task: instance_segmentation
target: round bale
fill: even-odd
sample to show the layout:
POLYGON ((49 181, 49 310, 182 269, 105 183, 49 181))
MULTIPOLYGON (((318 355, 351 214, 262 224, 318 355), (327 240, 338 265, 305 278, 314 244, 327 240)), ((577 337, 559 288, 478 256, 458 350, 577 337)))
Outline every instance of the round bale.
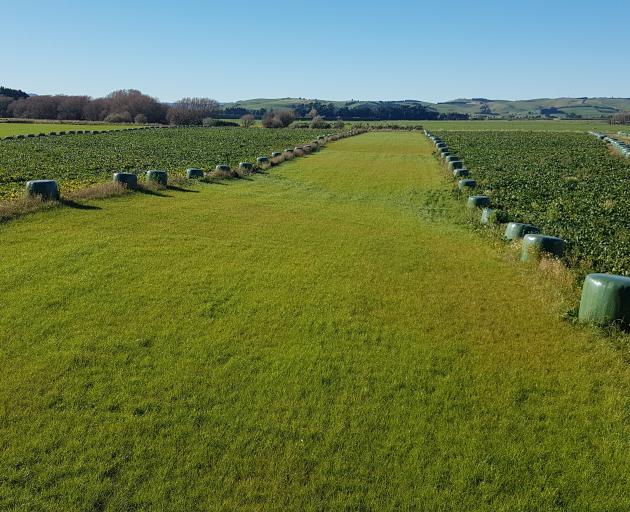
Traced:
POLYGON ((459 160, 451 160, 448 162, 448 166, 449 170, 454 171, 457 169, 459 169, 463 168, 463 162, 459 160))
POLYGON ((251 171, 253 167, 253 164, 249 162, 240 162, 239 165, 239 169, 245 170, 247 171, 251 171))
POLYGON ((220 165, 216 165, 215 170, 221 172, 230 172, 230 166, 226 164, 218 164, 220 165))
POLYGON ((563 255, 565 242, 561 238, 539 234, 526 234, 523 238, 521 261, 526 262, 530 260, 533 256, 535 258, 542 253, 553 255, 560 258, 563 255))
POLYGON ((529 224, 513 222, 509 222, 507 226, 504 234, 504 238, 508 240, 515 240, 523 238, 526 234, 537 234, 541 231, 537 227, 529 224))
POLYGON ((453 170, 453 177, 456 178, 465 178, 469 176, 470 174, 469 170, 464 168, 461 168, 453 170))
POLYGON ((462 179, 458 181, 458 188, 461 190, 472 189, 476 188, 477 184, 475 180, 471 179, 462 179))
POLYGON ((602 325, 619 322, 626 325, 630 323, 630 278, 618 275, 597 273, 587 275, 583 285, 578 317, 580 322, 602 325))
POLYGON ((28 196, 33 197, 38 197, 44 200, 60 200, 60 195, 59 188, 56 181, 52 180, 33 180, 26 183, 26 191, 28 196))
POLYGON ((118 172, 113 174, 113 181, 129 189, 137 189, 137 175, 133 173, 122 172, 118 172))
POLYGON ((186 169, 186 175, 188 179, 192 179, 203 178, 204 176, 204 172, 202 169, 196 168, 190 168, 186 169))
POLYGON ((268 164, 269 162, 269 158, 265 156, 261 156, 256 159, 257 164, 268 164))
POLYGON ((161 185, 166 187, 168 179, 166 171, 158 170, 150 170, 146 172, 146 180, 148 181, 155 182, 161 185))
POLYGON ((486 207, 490 205, 490 197, 483 195, 474 195, 468 197, 467 204, 468 208, 474 209, 475 208, 481 208, 486 207))

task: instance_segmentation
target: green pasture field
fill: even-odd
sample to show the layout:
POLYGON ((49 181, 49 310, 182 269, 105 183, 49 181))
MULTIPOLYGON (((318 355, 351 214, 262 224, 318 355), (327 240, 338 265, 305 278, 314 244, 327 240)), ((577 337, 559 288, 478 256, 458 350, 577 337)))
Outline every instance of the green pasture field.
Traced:
POLYGON ((110 124, 64 123, 28 123, 2 122, 0 119, 0 138, 9 136, 34 134, 55 132, 77 130, 122 130, 135 127, 132 125, 110 124))
POLYGON ((564 120, 476 120, 454 121, 374 121, 364 122, 365 125, 378 125, 397 124, 401 126, 419 126, 431 130, 484 131, 489 130, 494 131, 498 130, 535 131, 576 131, 585 132, 593 130, 609 133, 614 133, 619 129, 604 121, 590 120, 576 120, 572 121, 564 120))
POLYGON ((249 179, 171 189, 155 195, 137 194, 38 213, 0 226, 0 510, 130 511, 135 510, 207 511, 435 510, 504 512, 626 510, 630 508, 630 354, 625 336, 611 338, 560 319, 575 303, 550 276, 516 262, 505 248, 470 230, 452 193, 452 183, 432 155, 432 145, 418 133, 371 133, 329 144, 326 149, 249 179))

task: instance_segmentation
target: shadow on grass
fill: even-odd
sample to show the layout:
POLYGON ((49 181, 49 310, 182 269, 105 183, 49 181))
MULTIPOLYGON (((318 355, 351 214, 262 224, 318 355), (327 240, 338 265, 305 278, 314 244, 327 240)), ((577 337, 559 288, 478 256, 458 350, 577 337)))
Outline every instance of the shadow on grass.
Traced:
POLYGON ((173 196, 166 194, 162 193, 160 190, 147 188, 143 187, 136 187, 136 192, 144 194, 162 197, 173 197, 173 196))
POLYGON ((74 200, 68 199, 62 199, 58 202, 64 206, 80 210, 101 210, 102 208, 97 206, 85 204, 80 203, 74 200))
POLYGON ((180 192, 195 193, 199 193, 199 191, 197 190, 189 189, 173 185, 169 185, 166 189, 180 192))

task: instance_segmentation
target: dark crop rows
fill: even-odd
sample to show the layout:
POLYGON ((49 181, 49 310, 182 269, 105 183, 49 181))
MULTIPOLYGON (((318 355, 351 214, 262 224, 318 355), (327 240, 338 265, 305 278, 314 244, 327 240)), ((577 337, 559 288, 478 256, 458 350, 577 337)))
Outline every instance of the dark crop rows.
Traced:
POLYGON ((139 172, 149 169, 163 169, 173 172, 182 171, 188 167, 213 168, 221 162, 235 167, 241 161, 254 159, 259 156, 309 142, 330 130, 323 131, 307 129, 213 128, 177 128, 159 130, 123 131, 92 135, 66 135, 62 137, 47 137, 0 141, 0 200, 23 194, 25 181, 36 179, 57 179, 64 190, 83 187, 98 182, 110 180, 113 171, 126 171, 139 172))
POLYGON ((443 131, 435 134, 443 138, 452 152, 461 156, 482 190, 487 190, 495 206, 507 211, 511 220, 533 223, 542 228, 546 234, 562 237, 568 242, 568 259, 571 264, 584 264, 588 269, 630 275, 630 162, 610 152, 604 143, 586 134, 576 133, 564 133, 443 131))

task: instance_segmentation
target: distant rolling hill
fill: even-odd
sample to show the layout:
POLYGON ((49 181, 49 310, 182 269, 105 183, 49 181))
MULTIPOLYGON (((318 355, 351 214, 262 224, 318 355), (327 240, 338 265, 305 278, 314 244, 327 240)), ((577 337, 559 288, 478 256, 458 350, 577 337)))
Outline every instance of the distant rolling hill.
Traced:
POLYGON ((260 99, 246 100, 225 104, 225 108, 242 108, 250 110, 276 110, 284 108, 298 108, 317 103, 327 105, 332 105, 336 108, 346 107, 351 110, 368 107, 376 108, 380 105, 404 105, 408 106, 417 105, 434 110, 442 114, 454 113, 467 114, 472 117, 501 118, 548 117, 566 118, 579 117, 587 119, 605 118, 619 112, 630 111, 630 98, 546 98, 526 100, 496 100, 481 98, 456 99, 448 102, 433 103, 416 100, 388 101, 361 101, 357 100, 337 101, 300 98, 260 99))

